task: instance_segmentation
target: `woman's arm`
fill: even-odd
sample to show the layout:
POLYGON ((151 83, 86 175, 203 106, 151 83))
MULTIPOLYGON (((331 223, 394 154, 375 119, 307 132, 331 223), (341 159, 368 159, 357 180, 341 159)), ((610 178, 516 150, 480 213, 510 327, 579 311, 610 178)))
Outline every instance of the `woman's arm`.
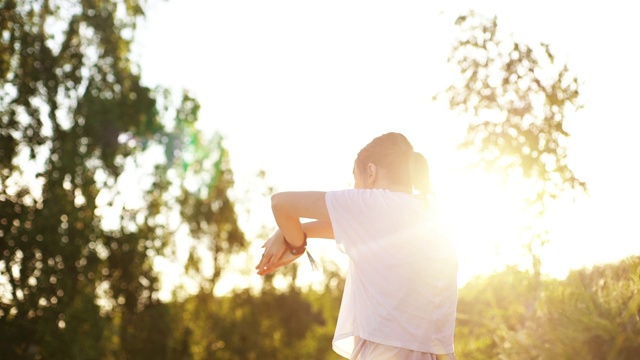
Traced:
POLYGON ((317 221, 306 222, 302 224, 303 231, 306 233, 308 238, 334 239, 333 229, 330 221, 326 220, 315 220, 317 221))
POLYGON ((290 256, 285 246, 284 239, 294 247, 301 247, 304 243, 305 233, 308 238, 333 238, 333 232, 325 202, 325 192, 285 192, 272 195, 272 210, 279 228, 276 232, 265 244, 266 249, 256 269, 260 275, 270 273, 278 268, 291 262, 300 256, 290 256), (300 218, 316 219, 316 221, 301 223, 300 218))
MULTIPOLYGON (((265 243, 263 246, 265 249, 259 264, 255 267, 259 275, 264 275, 272 273, 280 267, 287 265, 295 260, 304 254, 294 255, 289 252, 284 244, 284 238, 279 228, 265 243)), ((329 221, 311 221, 302 224, 303 231, 307 234, 308 238, 316 238, 333 239, 333 230, 329 221)))
MULTIPOLYGON (((288 242, 294 247, 302 246, 304 241, 304 235, 300 218, 305 218, 317 220, 323 222, 330 222, 329 216, 325 201, 325 192, 281 192, 273 195, 271 199, 273 215, 279 228, 288 242)), ((306 235, 311 236, 311 234, 306 235)))

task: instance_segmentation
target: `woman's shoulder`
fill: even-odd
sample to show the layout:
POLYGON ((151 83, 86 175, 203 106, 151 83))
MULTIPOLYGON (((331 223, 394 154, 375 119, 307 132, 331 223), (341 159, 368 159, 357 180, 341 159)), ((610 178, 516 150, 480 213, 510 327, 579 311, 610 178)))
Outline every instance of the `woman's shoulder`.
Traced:
POLYGON ((402 192, 398 192, 385 189, 345 189, 343 190, 330 191, 326 193, 327 201, 338 202, 345 202, 352 205, 361 204, 364 206, 381 206, 389 208, 398 207, 413 207, 425 210, 430 207, 430 202, 426 200, 418 195, 402 192))
POLYGON ((400 198, 407 198, 411 194, 396 192, 384 189, 343 189, 341 190, 327 191, 327 196, 338 197, 368 199, 400 198))

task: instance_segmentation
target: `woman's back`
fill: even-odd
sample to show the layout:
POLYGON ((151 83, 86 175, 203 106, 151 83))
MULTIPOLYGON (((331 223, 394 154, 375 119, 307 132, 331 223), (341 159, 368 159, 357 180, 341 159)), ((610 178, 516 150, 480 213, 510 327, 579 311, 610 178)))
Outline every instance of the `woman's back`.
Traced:
POLYGON ((353 336, 384 344, 426 352, 439 353, 453 353, 452 335, 454 326, 457 291, 457 264, 455 250, 448 228, 435 207, 410 194, 379 189, 347 190, 326 193, 326 201, 337 245, 350 257, 350 266, 333 347, 348 353, 353 345, 353 336))

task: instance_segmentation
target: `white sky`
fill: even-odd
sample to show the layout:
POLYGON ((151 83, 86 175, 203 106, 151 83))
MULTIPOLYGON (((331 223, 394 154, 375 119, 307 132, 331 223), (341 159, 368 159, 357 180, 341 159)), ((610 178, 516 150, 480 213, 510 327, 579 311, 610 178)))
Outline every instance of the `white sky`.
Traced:
MULTIPOLYGON (((470 236, 461 247, 461 272, 464 278, 518 261, 513 249, 514 228, 508 194, 496 195, 500 190, 496 184, 456 171, 461 162, 454 149, 463 131, 454 115, 430 99, 454 80, 446 61, 455 35, 454 18, 472 7, 479 12, 498 16, 499 30, 528 43, 546 42, 580 79, 584 108, 566 123, 570 134, 570 167, 589 185, 590 195, 555 209, 559 224, 544 261, 548 272, 561 275, 571 268, 614 260, 640 253, 639 205, 640 201, 638 162, 640 121, 636 108, 640 78, 636 45, 640 27, 629 3, 619 0, 607 2, 503 1, 464 1, 240 1, 172 0, 152 3, 136 39, 134 60, 140 63, 145 84, 169 86, 177 92, 187 88, 201 103, 200 126, 208 131, 218 131, 225 137, 237 183, 237 192, 242 195, 260 186, 255 176, 260 169, 267 172, 266 182, 279 190, 329 190, 351 186, 352 162, 358 150, 374 137, 388 131, 402 131, 430 161, 436 188, 459 209, 461 225, 470 236)), ((251 238, 259 225, 273 226, 266 199, 253 196, 250 217, 243 216, 241 224, 251 238)))

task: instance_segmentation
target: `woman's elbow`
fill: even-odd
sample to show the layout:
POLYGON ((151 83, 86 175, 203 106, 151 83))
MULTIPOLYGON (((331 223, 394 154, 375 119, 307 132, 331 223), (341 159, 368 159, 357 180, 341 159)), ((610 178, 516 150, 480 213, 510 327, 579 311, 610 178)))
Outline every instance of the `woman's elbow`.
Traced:
POLYGON ((271 207, 274 214, 278 213, 281 214, 285 212, 286 206, 286 194, 284 193, 276 193, 271 196, 271 207))

